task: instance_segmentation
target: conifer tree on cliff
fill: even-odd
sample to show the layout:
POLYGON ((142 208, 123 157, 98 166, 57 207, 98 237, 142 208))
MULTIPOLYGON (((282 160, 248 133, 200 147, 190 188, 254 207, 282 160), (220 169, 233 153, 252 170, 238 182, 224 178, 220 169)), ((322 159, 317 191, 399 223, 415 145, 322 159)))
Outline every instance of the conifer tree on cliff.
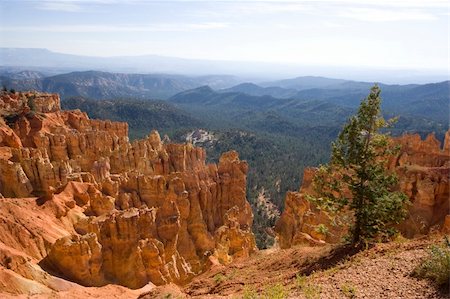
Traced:
POLYGON ((398 182, 395 174, 388 171, 386 165, 390 156, 396 153, 398 149, 389 143, 389 137, 379 131, 389 126, 393 121, 385 121, 381 115, 380 106, 381 102, 379 86, 375 85, 371 90, 367 98, 362 101, 356 114, 350 118, 339 135, 337 140, 332 144, 332 153, 330 162, 320 167, 314 178, 314 187, 317 197, 310 197, 320 206, 337 213, 347 210, 353 211, 354 219, 350 224, 351 242, 356 245, 365 242, 371 242, 376 238, 385 237, 394 232, 393 225, 399 223, 406 215, 405 206, 408 200, 405 194, 393 190, 398 182))

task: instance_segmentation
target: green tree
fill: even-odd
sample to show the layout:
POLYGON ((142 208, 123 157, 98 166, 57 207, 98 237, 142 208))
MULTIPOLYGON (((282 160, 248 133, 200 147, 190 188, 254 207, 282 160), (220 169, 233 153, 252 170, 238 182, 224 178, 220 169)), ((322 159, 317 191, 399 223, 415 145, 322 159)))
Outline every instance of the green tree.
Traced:
POLYGON ((332 153, 330 162, 320 167, 314 178, 314 187, 317 197, 312 198, 318 205, 336 213, 346 210, 353 212, 354 220, 350 223, 351 243, 371 242, 374 238, 385 237, 394 232, 393 226, 401 221, 406 215, 406 205, 408 198, 402 192, 394 191, 397 183, 397 178, 395 174, 387 170, 387 163, 390 157, 398 151, 398 147, 393 146, 389 141, 388 135, 379 131, 390 126, 395 120, 385 121, 381 114, 380 106, 381 102, 379 86, 375 85, 371 89, 370 95, 362 101, 356 114, 350 118, 336 140, 332 145, 332 153))

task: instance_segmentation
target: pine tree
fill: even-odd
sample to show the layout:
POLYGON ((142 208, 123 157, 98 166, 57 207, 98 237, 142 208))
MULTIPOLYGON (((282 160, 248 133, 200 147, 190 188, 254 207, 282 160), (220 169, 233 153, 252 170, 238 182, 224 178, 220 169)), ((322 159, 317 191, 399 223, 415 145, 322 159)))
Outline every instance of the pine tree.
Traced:
POLYGON ((389 127, 394 121, 385 121, 381 114, 380 106, 381 102, 379 86, 375 85, 368 96, 362 101, 356 114, 350 118, 337 139, 332 145, 332 153, 330 162, 320 167, 313 180, 315 192, 318 196, 312 199, 321 206, 336 213, 346 210, 353 212, 354 217, 353 223, 350 223, 351 242, 355 244, 372 241, 376 238, 385 237, 394 232, 393 226, 401 221, 407 215, 405 206, 408 200, 405 194, 394 190, 397 183, 397 178, 395 174, 387 170, 388 158, 395 154, 398 149, 390 143, 388 135, 379 131, 384 128, 389 127))

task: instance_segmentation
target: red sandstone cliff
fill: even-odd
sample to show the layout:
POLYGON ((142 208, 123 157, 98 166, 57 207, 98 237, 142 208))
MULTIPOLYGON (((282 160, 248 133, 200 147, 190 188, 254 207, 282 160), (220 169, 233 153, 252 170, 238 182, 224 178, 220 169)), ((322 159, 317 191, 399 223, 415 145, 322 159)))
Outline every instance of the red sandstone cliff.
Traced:
MULTIPOLYGON (((399 188, 409 197, 412 204, 409 208, 409 214, 407 218, 399 227, 402 234, 409 237, 428 233, 432 229, 440 229, 450 232, 450 207, 449 192, 450 170, 450 131, 447 131, 443 147, 432 133, 425 140, 421 140, 420 135, 405 135, 392 140, 401 146, 399 154, 391 160, 389 167, 397 173, 399 180, 399 188)), ((278 242, 281 248, 287 248, 299 244, 319 245, 326 243, 335 243, 340 241, 346 230, 339 218, 343 215, 333 217, 317 207, 306 199, 305 194, 313 194, 312 181, 315 172, 313 168, 305 169, 303 182, 299 192, 288 192, 285 201, 285 209, 275 227, 278 242)))
POLYGON ((68 288, 71 283, 47 274, 42 268, 83 285, 94 286, 116 283, 132 288, 139 288, 150 282, 161 284, 172 282, 184 283, 216 262, 227 263, 236 257, 247 256, 255 250, 255 241, 250 229, 253 219, 250 206, 246 199, 246 185, 247 163, 239 160, 237 152, 224 153, 217 165, 205 163, 205 151, 188 144, 164 144, 155 130, 145 139, 129 143, 127 123, 91 120, 82 111, 61 111, 58 95, 31 93, 0 94, 0 199, 0 282, 0 290, 13 293, 46 292, 68 288))

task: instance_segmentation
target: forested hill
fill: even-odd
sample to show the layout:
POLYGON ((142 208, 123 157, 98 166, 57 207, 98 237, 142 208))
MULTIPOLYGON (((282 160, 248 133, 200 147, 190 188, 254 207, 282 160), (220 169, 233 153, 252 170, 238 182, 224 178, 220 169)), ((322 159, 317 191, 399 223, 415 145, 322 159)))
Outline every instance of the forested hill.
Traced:
POLYGON ((166 134, 173 135, 180 130, 192 130, 204 125, 202 122, 176 107, 164 101, 144 100, 128 99, 100 100, 93 100, 81 98, 68 98, 61 101, 62 108, 66 110, 80 109, 88 114, 90 118, 103 119, 107 119, 115 121, 123 121, 129 123, 129 134, 131 139, 142 138, 149 134, 151 129, 157 129, 162 135, 166 134))
MULTIPOLYGON (((311 81, 308 86, 307 81, 302 84, 300 79, 292 81, 288 80, 268 83, 264 83, 269 87, 265 87, 250 83, 244 83, 220 91, 225 93, 232 92, 239 92, 254 96, 270 96, 282 99, 291 98, 299 101, 306 100, 319 100, 347 107, 356 108, 362 99, 366 96, 367 92, 373 84, 371 83, 339 80, 333 81, 326 80, 323 78, 318 80, 315 88, 307 88, 314 86, 311 81), (322 81, 322 85, 318 84, 322 81)), ((450 105, 450 81, 426 84, 422 85, 413 84, 407 85, 396 85, 378 84, 382 90, 382 95, 383 101, 382 105, 384 110, 395 113, 399 115, 406 115, 426 117, 437 121, 448 122, 450 105)))

